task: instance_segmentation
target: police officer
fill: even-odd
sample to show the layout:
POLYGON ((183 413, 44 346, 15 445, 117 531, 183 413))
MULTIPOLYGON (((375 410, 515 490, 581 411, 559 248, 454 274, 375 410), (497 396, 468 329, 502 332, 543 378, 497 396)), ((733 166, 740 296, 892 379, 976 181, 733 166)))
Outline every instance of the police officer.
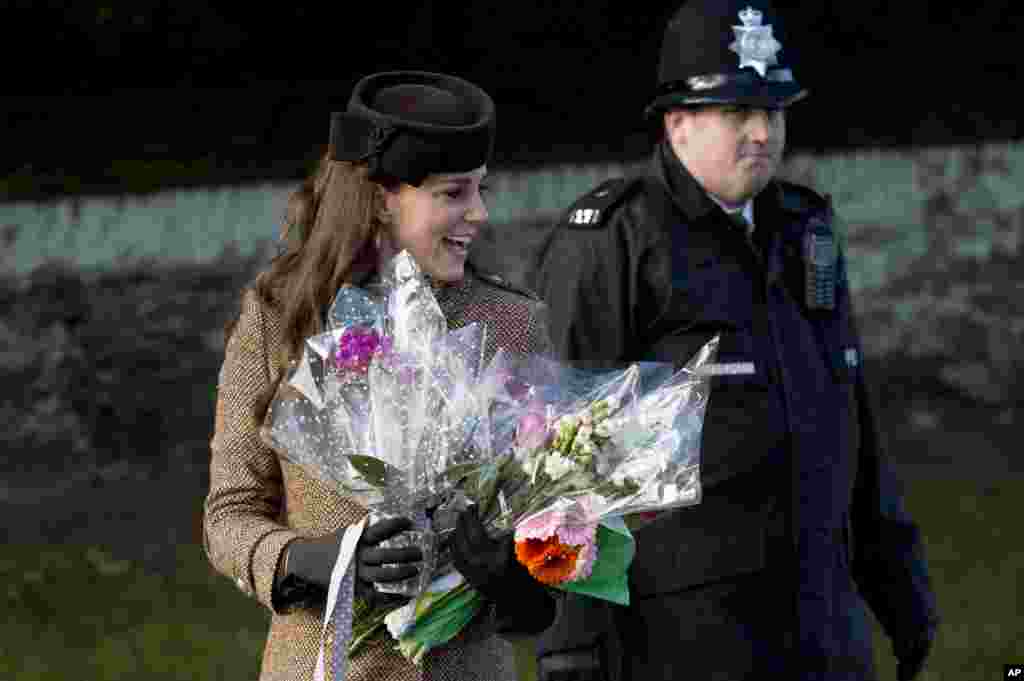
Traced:
POLYGON ((665 30, 656 92, 646 114, 664 129, 645 173, 607 182, 576 201, 541 249, 536 285, 549 305, 553 340, 563 359, 603 369, 642 359, 683 363, 714 334, 722 335, 702 437, 703 498, 699 505, 662 514, 636 530, 638 553, 631 570, 631 604, 626 609, 579 597, 563 598, 557 622, 541 639, 538 650, 539 679, 728 680, 779 678, 866 681, 876 678, 866 602, 892 641, 900 681, 916 677, 931 647, 938 618, 916 527, 907 515, 882 453, 867 393, 844 256, 838 245, 830 201, 806 188, 775 179, 784 148, 787 107, 807 95, 796 79, 778 13, 764 0, 694 0, 678 10, 665 30))

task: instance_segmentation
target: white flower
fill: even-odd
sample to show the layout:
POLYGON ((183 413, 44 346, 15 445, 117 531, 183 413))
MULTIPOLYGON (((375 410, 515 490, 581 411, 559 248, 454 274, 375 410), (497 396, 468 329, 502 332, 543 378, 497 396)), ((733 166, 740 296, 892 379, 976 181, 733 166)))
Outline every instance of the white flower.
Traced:
POLYGON ((616 411, 620 405, 620 401, 618 397, 613 395, 606 399, 606 404, 608 405, 608 409, 610 413, 616 411))
POLYGON ((531 457, 529 457, 524 465, 524 470, 533 483, 535 482, 537 473, 540 469, 541 464, 545 461, 549 453, 549 450, 540 450, 531 457))
POLYGON ((415 598, 405 605, 393 611, 386 615, 384 621, 389 632, 395 640, 399 640, 411 627, 415 621, 417 600, 415 598))
POLYGON ((590 424, 585 424, 578 431, 576 436, 578 440, 589 441, 591 437, 594 432, 594 428, 590 424))
POLYGON ((572 450, 572 453, 578 455, 592 455, 594 452, 593 442, 587 438, 577 438, 574 443, 572 450))
POLYGON ((603 421, 598 424, 594 430, 595 435, 601 438, 609 438, 611 435, 610 426, 608 425, 608 421, 603 421))
POLYGON ((545 458, 545 472, 552 480, 556 480, 571 472, 574 467, 572 460, 561 456, 556 452, 552 452, 545 458))
POLYGON ((561 415, 555 422, 555 429, 560 431, 561 430, 568 427, 572 424, 572 417, 569 415, 561 415))

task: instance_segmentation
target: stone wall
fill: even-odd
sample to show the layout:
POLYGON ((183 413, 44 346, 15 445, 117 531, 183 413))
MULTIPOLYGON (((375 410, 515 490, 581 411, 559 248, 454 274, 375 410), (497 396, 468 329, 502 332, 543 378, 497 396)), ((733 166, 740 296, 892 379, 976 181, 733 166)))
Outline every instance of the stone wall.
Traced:
MULTIPOLYGON (((1021 273, 1024 200, 1024 145, 1001 145, 863 153, 824 157, 793 156, 782 175, 832 194, 839 212, 867 354, 910 363, 925 362, 945 385, 981 401, 1003 404, 1020 400, 1021 354, 1018 350, 1024 331, 1024 277, 1021 273)), ((232 254, 258 259, 269 256, 291 184, 269 184, 54 202, 0 204, 0 274, 20 279, 54 258, 78 269, 106 271, 148 259, 196 264, 215 262, 232 254)), ((491 224, 476 245, 474 257, 516 279, 527 281, 539 239, 574 198, 609 177, 621 176, 637 168, 639 163, 552 167, 520 172, 496 170, 492 176, 491 224)))
MULTIPOLYGON (((799 156, 789 161, 782 176, 832 194, 841 223, 866 353, 881 362, 905 364, 905 368, 887 367, 886 373, 909 378, 924 370, 936 375, 942 386, 984 403, 1007 405, 1023 400, 1024 356, 1020 349, 1024 338, 1024 190, 1024 147, 998 145, 812 158, 799 156)), ((557 215, 545 215, 495 226, 479 249, 481 259, 526 283, 539 241, 557 215)))

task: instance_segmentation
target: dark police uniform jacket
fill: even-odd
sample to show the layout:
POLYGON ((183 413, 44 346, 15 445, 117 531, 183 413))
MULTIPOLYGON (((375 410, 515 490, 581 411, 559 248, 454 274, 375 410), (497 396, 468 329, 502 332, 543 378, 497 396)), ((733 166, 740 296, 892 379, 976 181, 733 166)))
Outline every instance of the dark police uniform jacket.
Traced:
POLYGON ((631 568, 631 605, 626 609, 579 597, 564 598, 556 625, 539 641, 541 681, 557 670, 601 666, 604 675, 563 678, 738 680, 785 672, 788 679, 874 679, 870 628, 864 607, 865 600, 891 638, 919 636, 937 623, 936 606, 922 557, 918 530, 903 509, 900 494, 882 456, 861 368, 861 351, 842 254, 835 265, 834 307, 830 310, 809 307, 803 241, 809 229, 831 229, 831 203, 807 189, 775 180, 755 198, 753 240, 712 201, 664 143, 640 177, 608 181, 578 201, 553 232, 541 253, 536 285, 549 306, 553 340, 562 359, 602 369, 648 359, 682 364, 715 333, 721 333, 718 362, 742 371, 714 377, 702 435, 702 501, 698 505, 666 513, 636 531, 638 554, 631 568))

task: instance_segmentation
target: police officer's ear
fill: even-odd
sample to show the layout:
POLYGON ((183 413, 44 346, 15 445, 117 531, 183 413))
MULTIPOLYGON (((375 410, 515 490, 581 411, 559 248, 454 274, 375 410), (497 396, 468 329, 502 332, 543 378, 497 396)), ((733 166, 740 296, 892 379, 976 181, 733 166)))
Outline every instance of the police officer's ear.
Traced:
POLYGON ((692 111, 682 108, 674 108, 664 112, 662 118, 665 134, 665 138, 677 151, 685 147, 689 128, 689 122, 693 115, 692 111))

